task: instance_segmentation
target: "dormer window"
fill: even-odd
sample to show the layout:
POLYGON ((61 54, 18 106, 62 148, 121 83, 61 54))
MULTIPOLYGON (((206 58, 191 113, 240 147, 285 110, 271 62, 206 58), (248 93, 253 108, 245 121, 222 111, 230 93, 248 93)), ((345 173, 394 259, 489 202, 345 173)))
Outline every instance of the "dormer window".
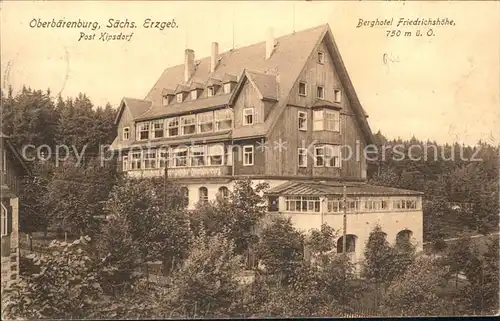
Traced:
POLYGON ((208 90, 207 93, 208 97, 211 97, 215 95, 215 91, 213 86, 211 86, 206 89, 208 90))
POLYGON ((182 93, 178 93, 176 96, 176 99, 177 103, 181 103, 183 100, 183 95, 182 93))
POLYGON ((162 97, 162 104, 163 106, 167 106, 169 104, 169 100, 168 95, 167 97, 166 95, 162 97))
POLYGON ((227 94, 231 92, 231 83, 225 83, 224 86, 224 93, 227 94))
POLYGON ((197 90, 192 90, 191 93, 191 98, 192 100, 196 100, 198 95, 197 94, 197 90))
POLYGON ((318 52, 318 63, 323 64, 324 64, 325 59, 324 54, 323 52, 318 52))
POLYGON ((244 108, 243 111, 243 125, 252 125, 254 122, 254 108, 244 108))

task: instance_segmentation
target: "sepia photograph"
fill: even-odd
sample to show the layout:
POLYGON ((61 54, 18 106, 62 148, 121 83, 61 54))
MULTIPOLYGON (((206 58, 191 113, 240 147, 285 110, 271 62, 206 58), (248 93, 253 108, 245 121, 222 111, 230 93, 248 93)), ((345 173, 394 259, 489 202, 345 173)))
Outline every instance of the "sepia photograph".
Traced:
POLYGON ((1 218, 1 320, 71 319, 336 318, 467 316, 499 316, 500 116, 500 1, 48 1, 4 1, 0 2, 1 120, 0 142, 1 218))

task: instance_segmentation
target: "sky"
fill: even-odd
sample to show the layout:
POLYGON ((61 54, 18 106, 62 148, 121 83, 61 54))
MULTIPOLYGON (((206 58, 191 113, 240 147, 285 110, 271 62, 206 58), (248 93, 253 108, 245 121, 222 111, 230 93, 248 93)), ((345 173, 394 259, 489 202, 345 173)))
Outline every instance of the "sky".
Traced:
POLYGON ((1 87, 12 85, 15 91, 25 85, 35 89, 51 89, 52 95, 75 96, 80 92, 86 93, 96 105, 104 106, 109 101, 115 108, 124 96, 143 99, 166 67, 183 63, 185 48, 193 49, 197 58, 210 55, 211 42, 218 42, 220 52, 264 41, 269 27, 278 36, 327 23, 330 27, 359 98, 369 116, 368 120, 374 134, 379 130, 388 138, 415 138, 440 142, 461 142, 474 145, 479 139, 494 144, 500 144, 500 23, 500 2, 490 1, 455 2, 411 1, 350 2, 344 1, 281 1, 271 2, 217 1, 195 2, 125 1, 121 2, 61 1, 25 2, 5 1, 0 3, 1 87), (447 19, 455 21, 455 26, 413 27, 357 27, 359 20, 394 19, 394 25, 400 18, 447 19), (94 31, 87 29, 30 28, 32 20, 98 21, 102 29, 94 31), (130 41, 105 42, 98 40, 101 32, 134 34, 130 41), (106 29, 109 19, 134 21, 139 27, 134 29, 106 29), (175 21, 178 28, 142 28, 145 18, 154 21, 175 21), (434 36, 414 36, 417 29, 425 33, 431 27, 434 36), (96 34, 94 40, 79 40, 81 31, 88 35, 96 34), (387 30, 401 30, 401 36, 387 37, 387 30), (411 31, 413 36, 405 36, 405 31, 411 31))

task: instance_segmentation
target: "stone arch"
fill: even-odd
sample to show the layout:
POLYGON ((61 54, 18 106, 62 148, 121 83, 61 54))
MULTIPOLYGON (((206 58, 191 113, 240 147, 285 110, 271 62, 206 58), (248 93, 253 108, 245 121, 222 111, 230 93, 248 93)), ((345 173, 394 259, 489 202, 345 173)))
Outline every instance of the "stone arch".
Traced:
POLYGON ((398 245, 409 242, 410 244, 413 234, 414 233, 410 230, 408 229, 404 229, 400 231, 399 231, 396 236, 396 245, 398 245))

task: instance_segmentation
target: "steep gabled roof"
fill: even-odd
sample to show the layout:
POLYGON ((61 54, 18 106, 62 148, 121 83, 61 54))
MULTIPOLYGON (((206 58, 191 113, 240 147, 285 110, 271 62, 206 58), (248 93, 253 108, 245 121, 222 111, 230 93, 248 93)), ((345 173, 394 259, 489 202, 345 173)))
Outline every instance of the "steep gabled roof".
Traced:
POLYGON ((360 102, 351 80, 334 39, 333 34, 328 26, 325 38, 325 44, 333 58, 333 63, 345 90, 348 98, 350 102, 351 108, 356 116, 357 122, 365 139, 367 144, 374 144, 374 139, 373 134, 367 120, 367 114, 360 102))
POLYGON ((260 99, 264 99, 278 101, 278 90, 277 75, 273 74, 268 74, 261 72, 244 69, 240 77, 240 79, 235 89, 229 102, 232 106, 238 97, 241 90, 247 79, 255 89, 260 99))
POLYGON ((247 70, 247 72, 249 79, 255 86, 259 94, 261 99, 265 99, 278 100, 278 90, 277 75, 271 74, 262 73, 260 72, 247 70))
POLYGON ((226 94, 222 95, 218 95, 194 100, 190 100, 180 103, 176 103, 170 104, 161 108, 152 108, 148 110, 143 114, 134 119, 138 121, 153 119, 160 117, 164 117, 177 115, 184 114, 194 111, 200 111, 224 106, 228 104, 231 94, 226 94))
MULTIPOLYGON (((292 88, 317 46, 324 40, 333 61, 334 65, 361 130, 367 144, 373 143, 373 135, 366 119, 366 113, 360 103, 337 47, 328 24, 319 26, 277 38, 273 53, 269 59, 265 59, 266 43, 262 42, 221 53, 216 70, 211 74, 210 69, 210 56, 202 58, 197 61, 197 66, 191 78, 206 85, 210 83, 211 79, 224 80, 230 75, 240 75, 248 67, 259 72, 247 73, 262 97, 278 101, 271 110, 265 123, 256 126, 233 129, 233 138, 241 138, 266 135, 273 128, 286 106, 288 97, 292 88), (273 74, 278 76, 273 78, 273 74)), ((206 106, 199 106, 201 101, 208 102, 207 100, 197 100, 192 103, 188 101, 168 106, 169 109, 177 109, 167 111, 162 104, 162 91, 166 88, 175 88, 179 85, 184 83, 184 64, 166 68, 141 104, 142 107, 150 105, 143 109, 140 119, 159 117, 169 114, 195 110, 206 106)), ((220 99, 217 103, 224 101, 225 97, 220 99)), ((138 117, 134 114, 134 120, 138 117)))
MULTIPOLYGON (((121 102, 117 113, 115 119, 115 126, 119 121, 123 112, 124 108, 128 108, 131 113, 133 118, 135 119, 145 112, 149 109, 150 109, 152 105, 152 101, 143 100, 132 98, 124 97, 121 102)), ((163 93, 163 88, 162 91, 163 93)))
MULTIPOLYGON (((269 59, 265 59, 266 45, 265 41, 251 45, 227 51, 219 54, 220 60, 218 65, 214 73, 210 73, 210 56, 199 59, 199 63, 192 77, 206 81, 210 78, 220 79, 224 79, 225 74, 236 75, 240 75, 245 68, 249 68, 261 71, 266 71, 277 70, 280 74, 281 84, 280 97, 287 95, 303 67, 311 52, 316 45, 319 38, 325 31, 328 25, 321 25, 321 26, 297 32, 291 34, 276 38, 276 47, 272 55, 269 59), (296 50, 299 45, 301 50, 296 50)), ((182 64, 168 68, 163 72, 156 83, 144 99, 153 101, 153 108, 161 107, 161 92, 163 88, 176 88, 176 86, 184 81, 184 65, 182 64)))

